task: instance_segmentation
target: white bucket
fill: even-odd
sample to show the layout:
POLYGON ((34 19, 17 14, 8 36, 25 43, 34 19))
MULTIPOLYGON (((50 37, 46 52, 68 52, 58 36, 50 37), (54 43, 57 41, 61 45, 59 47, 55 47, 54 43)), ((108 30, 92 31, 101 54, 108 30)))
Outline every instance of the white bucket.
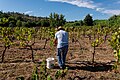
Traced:
POLYGON ((47 63, 47 68, 50 69, 54 67, 54 58, 48 58, 46 59, 47 63))

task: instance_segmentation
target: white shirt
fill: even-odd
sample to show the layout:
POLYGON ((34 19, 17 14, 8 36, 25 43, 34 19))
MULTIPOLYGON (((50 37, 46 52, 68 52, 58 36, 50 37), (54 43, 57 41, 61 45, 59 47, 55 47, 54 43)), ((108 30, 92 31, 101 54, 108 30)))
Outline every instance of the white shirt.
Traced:
POLYGON ((57 39, 58 43, 57 41, 58 45, 57 43, 57 48, 60 48, 65 46, 68 45, 68 33, 67 32, 63 30, 59 30, 59 31, 55 33, 55 39, 57 39))

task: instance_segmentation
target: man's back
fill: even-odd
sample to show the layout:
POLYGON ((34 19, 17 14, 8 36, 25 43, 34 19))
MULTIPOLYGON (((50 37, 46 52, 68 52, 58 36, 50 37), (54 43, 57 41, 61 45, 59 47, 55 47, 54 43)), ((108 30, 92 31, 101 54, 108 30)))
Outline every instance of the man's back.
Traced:
POLYGON ((65 46, 68 45, 68 33, 67 32, 63 30, 59 30, 55 35, 55 37, 58 41, 57 48, 60 48, 65 46))

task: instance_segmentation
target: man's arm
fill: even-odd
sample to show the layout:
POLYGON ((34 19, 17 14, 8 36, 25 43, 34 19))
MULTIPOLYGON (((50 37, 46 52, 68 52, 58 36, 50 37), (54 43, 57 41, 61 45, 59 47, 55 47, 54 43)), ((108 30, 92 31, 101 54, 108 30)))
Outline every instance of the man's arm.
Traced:
POLYGON ((57 39, 55 39, 54 42, 54 46, 57 46, 57 39))

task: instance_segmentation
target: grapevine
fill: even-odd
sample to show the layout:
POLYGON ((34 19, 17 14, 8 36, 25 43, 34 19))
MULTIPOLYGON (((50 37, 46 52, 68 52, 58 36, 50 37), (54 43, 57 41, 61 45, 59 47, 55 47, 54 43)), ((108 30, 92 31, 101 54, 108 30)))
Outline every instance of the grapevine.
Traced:
POLYGON ((116 32, 113 32, 113 33, 110 40, 108 41, 110 41, 110 45, 111 45, 114 51, 114 56, 115 56, 117 60, 116 61, 118 65, 120 62, 120 26, 119 28, 114 31, 116 32))

